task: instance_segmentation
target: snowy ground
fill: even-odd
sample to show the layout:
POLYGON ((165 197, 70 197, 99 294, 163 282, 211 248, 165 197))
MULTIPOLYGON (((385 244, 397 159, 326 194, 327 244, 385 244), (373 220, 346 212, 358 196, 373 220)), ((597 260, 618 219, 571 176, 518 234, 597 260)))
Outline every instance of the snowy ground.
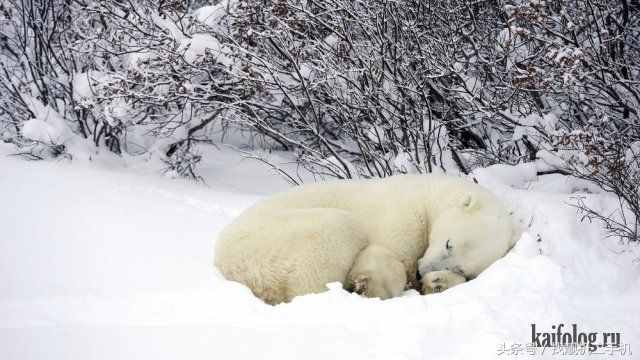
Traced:
MULTIPOLYGON (((573 208, 566 205, 571 193, 581 189, 561 176, 552 175, 536 178, 534 167, 482 169, 475 174, 480 183, 492 189, 514 207, 519 217, 532 224, 514 250, 475 280, 440 294, 421 296, 414 292, 388 301, 361 298, 335 287, 327 293, 299 297, 289 304, 272 307, 259 302, 244 286, 223 280, 212 266, 212 249, 216 233, 240 211, 266 194, 289 186, 268 169, 222 151, 219 164, 205 168, 207 186, 163 177, 117 166, 60 162, 27 162, 0 155, 0 359, 335 359, 401 359, 640 358, 640 317, 638 313, 640 294, 640 267, 632 260, 640 257, 639 249, 621 246, 613 239, 603 240, 597 224, 580 224, 573 208), (577 324, 580 332, 620 332, 622 344, 628 344, 634 355, 560 356, 549 350, 541 356, 501 354, 501 346, 531 343, 531 323, 548 332, 555 323, 577 324)), ((589 201, 602 207, 613 204, 594 194, 589 201)))

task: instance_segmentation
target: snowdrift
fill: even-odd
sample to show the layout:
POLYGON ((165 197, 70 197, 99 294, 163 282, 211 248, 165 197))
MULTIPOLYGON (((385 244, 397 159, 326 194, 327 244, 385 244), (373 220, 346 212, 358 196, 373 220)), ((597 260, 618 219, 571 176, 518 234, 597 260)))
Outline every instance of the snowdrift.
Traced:
MULTIPOLYGON (((255 192, 271 192, 288 186, 266 171, 248 167, 235 188, 217 184, 232 183, 238 168, 226 179, 203 185, 138 173, 126 169, 52 162, 27 162, 1 156, 0 161, 0 295, 0 359, 250 359, 453 359, 564 358, 550 350, 535 356, 513 349, 531 342, 531 324, 548 331, 559 323, 576 324, 581 331, 617 332, 635 354, 617 357, 630 359, 640 353, 640 319, 637 315, 640 296, 640 269, 634 259, 640 258, 637 247, 620 245, 616 239, 605 239, 598 224, 583 223, 570 204, 571 197, 586 190, 584 185, 558 175, 536 176, 533 165, 480 169, 472 175, 510 204, 527 229, 515 248, 476 279, 440 294, 421 296, 412 290, 399 298, 384 301, 363 298, 343 291, 338 284, 330 284, 330 292, 296 298, 292 303, 271 307, 260 302, 242 285, 224 280, 212 265, 215 234, 239 212, 260 198, 255 192)), ((587 193, 587 202, 604 209, 616 203, 602 194, 587 193)), ((587 358, 614 358, 604 353, 587 358)), ((224 179, 224 167, 216 175, 224 179)))

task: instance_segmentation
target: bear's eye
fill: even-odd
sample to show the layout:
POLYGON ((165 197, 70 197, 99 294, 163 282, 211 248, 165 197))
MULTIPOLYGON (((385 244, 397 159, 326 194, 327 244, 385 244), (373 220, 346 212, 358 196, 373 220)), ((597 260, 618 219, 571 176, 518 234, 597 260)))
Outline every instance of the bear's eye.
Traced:
POLYGON ((447 250, 451 250, 453 246, 452 247, 451 241, 449 238, 446 243, 446 248, 447 250))

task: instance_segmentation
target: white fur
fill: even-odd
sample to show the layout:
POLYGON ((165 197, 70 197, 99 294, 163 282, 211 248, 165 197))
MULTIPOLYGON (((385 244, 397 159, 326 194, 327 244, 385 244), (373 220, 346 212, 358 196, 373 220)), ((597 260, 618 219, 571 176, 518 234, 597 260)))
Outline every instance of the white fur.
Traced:
POLYGON ((368 246, 358 254, 346 280, 348 285, 355 292, 365 296, 386 299, 398 296, 403 292, 407 283, 406 271, 403 264, 395 258, 397 257, 384 247, 373 244, 368 246))
MULTIPOLYGON (((478 185, 457 178, 434 175, 403 175, 384 179, 340 181, 301 186, 265 199, 243 213, 221 233, 216 246, 215 263, 226 278, 244 283, 259 297, 269 304, 288 301, 295 296, 325 290, 325 283, 336 281, 349 282, 361 275, 350 271, 361 251, 370 244, 382 247, 383 251, 368 251, 358 260, 369 272, 375 263, 401 263, 405 271, 404 283, 415 284, 418 265, 417 261, 427 250, 429 229, 435 238, 434 246, 444 247, 447 238, 452 237, 474 250, 474 244, 483 244, 482 251, 473 250, 456 252, 453 259, 434 251, 427 262, 421 261, 421 270, 446 270, 446 263, 461 266, 466 275, 475 275, 507 251, 511 237, 508 215, 496 199, 478 185), (377 256, 394 258, 381 261, 367 260, 377 256)), ((370 284, 369 289, 394 288, 389 294, 396 297, 398 285, 388 282, 402 282, 402 277, 392 276, 385 280, 376 280, 370 284)), ((379 289, 365 295, 384 297, 379 289)), ((384 275, 386 270, 381 266, 377 273, 384 275)))
POLYGON ((450 288, 456 285, 466 282, 466 278, 459 274, 446 270, 442 270, 440 271, 433 271, 426 274, 422 279, 422 293, 425 294, 438 293, 450 288))
POLYGON ((343 283, 357 255, 367 244, 366 236, 355 223, 350 213, 343 210, 330 208, 286 209, 274 209, 270 211, 248 211, 222 231, 217 244, 215 255, 215 264, 227 279, 238 281, 248 286, 257 297, 270 304, 290 301, 295 296, 326 291, 325 284, 338 281, 343 283))
POLYGON ((442 212, 438 218, 434 221, 429 233, 429 246, 419 263, 419 270, 423 278, 423 290, 433 287, 427 283, 429 278, 438 278, 446 280, 440 286, 442 291, 461 282, 458 277, 445 273, 452 272, 462 276, 468 280, 476 277, 490 265, 505 254, 515 244, 516 234, 514 223, 506 208, 493 196, 487 192, 475 192, 467 195, 459 205, 442 212), (430 274, 435 271, 439 274, 430 274))

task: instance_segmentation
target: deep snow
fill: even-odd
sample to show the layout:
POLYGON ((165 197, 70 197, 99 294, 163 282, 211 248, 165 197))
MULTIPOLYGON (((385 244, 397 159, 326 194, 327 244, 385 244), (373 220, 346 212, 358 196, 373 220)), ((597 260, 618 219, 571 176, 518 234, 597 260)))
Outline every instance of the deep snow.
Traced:
MULTIPOLYGON (((259 302, 244 286, 224 280, 212 266, 213 245, 217 232, 243 209, 265 194, 290 186, 271 171, 223 150, 218 164, 205 165, 207 185, 168 179, 129 167, 75 162, 29 162, 0 155, 0 342, 0 359, 331 359, 401 359, 640 358, 640 318, 637 314, 640 288, 639 248, 618 244, 616 239, 604 239, 598 224, 580 223, 574 208, 567 205, 573 192, 583 191, 584 185, 555 174, 536 178, 534 165, 492 167, 475 171, 475 178, 503 198, 528 227, 515 249, 474 280, 440 294, 421 296, 412 291, 399 298, 384 301, 363 298, 345 292, 336 284, 326 293, 301 297, 288 304, 272 307, 259 302), (555 323, 577 324, 580 331, 621 332, 621 342, 629 345, 633 355, 558 356, 548 350, 541 356, 499 354, 500 346, 531 343, 531 323, 548 332, 555 323)), ((604 207, 616 204, 602 195, 589 194, 588 202, 604 207)))

